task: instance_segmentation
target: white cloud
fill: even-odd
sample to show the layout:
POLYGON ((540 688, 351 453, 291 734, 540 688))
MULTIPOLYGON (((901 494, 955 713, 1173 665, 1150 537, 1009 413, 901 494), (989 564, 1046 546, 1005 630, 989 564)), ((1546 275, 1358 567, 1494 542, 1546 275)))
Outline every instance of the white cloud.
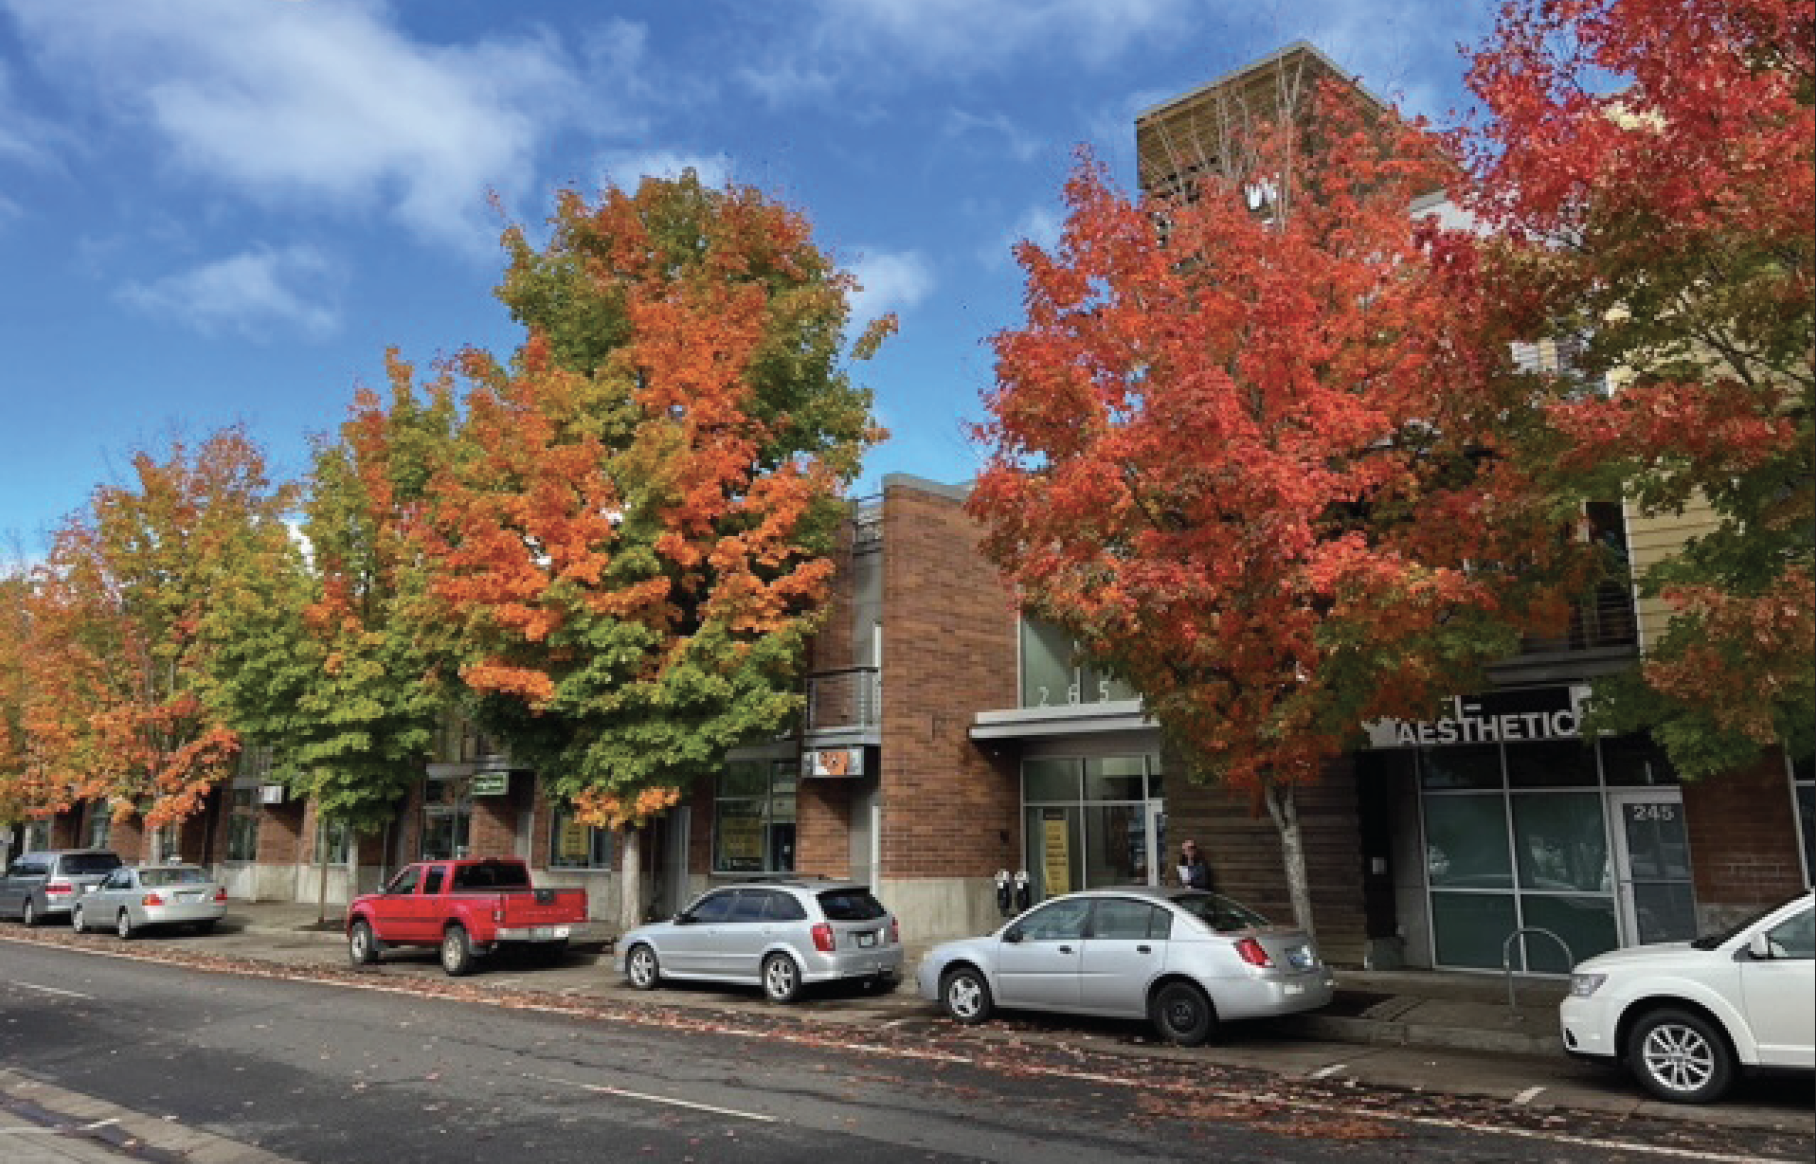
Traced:
POLYGON ((806 9, 804 20, 792 25, 760 63, 746 65, 738 74, 739 80, 771 103, 820 98, 839 85, 834 76, 874 81, 904 71, 951 76, 1006 70, 1034 56, 1057 57, 1099 69, 1137 45, 1189 29, 1194 13, 1193 0, 802 0, 791 6, 776 4, 774 10, 806 9))
POLYGON ((644 177, 673 179, 689 168, 695 170, 701 183, 708 188, 724 187, 732 178, 732 161, 726 154, 696 155, 670 150, 648 151, 614 151, 602 156, 602 167, 611 184, 628 191, 634 191, 644 177))
MULTIPOLYGON (((313 0, 303 5, 238 0, 135 0, 121 4, 71 4, 58 0, 0 0, 18 20, 21 41, 39 58, 44 74, 78 93, 105 97, 109 108, 151 128, 174 170, 227 186, 260 202, 288 207, 323 204, 359 214, 381 205, 414 233, 434 241, 489 247, 494 232, 485 208, 486 191, 519 196, 533 179, 536 150, 556 127, 582 115, 605 119, 567 55, 549 35, 493 37, 462 44, 429 44, 409 40, 378 0, 313 0)), ((640 29, 618 22, 598 34, 634 57, 643 51, 640 29)), ((595 43, 592 60, 614 60, 595 43)))
POLYGON ((888 312, 910 309, 926 299, 937 285, 932 263, 918 251, 892 252, 859 248, 860 257, 849 265, 861 288, 852 295, 852 330, 857 331, 888 312))
POLYGON ((1064 218, 1059 208, 1047 206, 1034 206, 1024 211, 1016 221, 990 244, 980 251, 979 258, 988 269, 1000 269, 1014 263, 1014 246, 1023 241, 1029 241, 1050 252, 1058 245, 1064 225, 1064 218))
POLYGON ((337 310, 312 299, 304 288, 333 280, 335 267, 314 248, 292 247, 282 250, 256 249, 150 282, 128 284, 117 293, 124 302, 150 314, 167 317, 209 335, 229 331, 260 339, 274 327, 295 329, 314 339, 326 338, 337 330, 340 322, 337 310))
POLYGON ((1000 139, 1000 148, 991 152, 1005 153, 1016 161, 1027 162, 1039 156, 1046 144, 1038 137, 1024 131, 1003 113, 982 116, 956 109, 948 112, 944 129, 944 136, 954 139, 962 139, 977 133, 1000 139))

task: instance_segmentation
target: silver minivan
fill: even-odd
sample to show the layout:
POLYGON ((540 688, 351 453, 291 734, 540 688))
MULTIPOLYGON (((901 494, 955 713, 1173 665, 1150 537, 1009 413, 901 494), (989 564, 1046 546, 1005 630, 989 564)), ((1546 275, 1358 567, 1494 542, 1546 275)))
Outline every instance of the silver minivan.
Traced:
POLYGON ((619 944, 618 970, 638 989, 651 990, 666 979, 761 986, 767 998, 776 1003, 793 1002, 807 985, 851 980, 881 990, 895 989, 901 978, 904 957, 898 922, 864 885, 845 881, 784 879, 716 888, 705 893, 672 920, 644 926, 627 933, 619 944))
POLYGON ((10 863, 0 881, 0 917, 16 917, 29 927, 53 918, 69 918, 74 902, 124 863, 117 854, 107 850, 86 849, 82 850, 47 850, 22 854, 10 863))

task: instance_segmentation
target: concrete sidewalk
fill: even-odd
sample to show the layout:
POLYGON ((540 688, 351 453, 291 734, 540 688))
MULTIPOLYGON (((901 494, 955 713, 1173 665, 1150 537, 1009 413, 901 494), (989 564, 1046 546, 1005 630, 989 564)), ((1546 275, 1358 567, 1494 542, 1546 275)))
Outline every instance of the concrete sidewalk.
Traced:
MULTIPOLYGON (((1327 1011, 1272 1023, 1233 1024, 1212 1047, 1188 1050, 1165 1046, 1137 1023, 1019 1021, 1012 1015, 978 1029, 983 1037, 1017 1041, 1060 1041, 1118 1055, 1175 1058, 1282 1075, 1494 1100, 1523 1109, 1651 1117, 1715 1127, 1816 1136, 1811 1084, 1804 1080, 1746 1080, 1727 1102, 1702 1108, 1654 1102, 1622 1075, 1564 1057, 1556 1033, 1556 1005, 1566 986, 1556 979, 1520 979, 1512 1008, 1502 976, 1411 971, 1387 972, 1338 971, 1338 998, 1327 1011)), ((563 963, 549 968, 518 960, 486 963, 466 982, 482 990, 546 993, 568 999, 595 999, 626 1007, 688 1008, 725 1013, 783 1014, 754 990, 683 984, 647 993, 629 988, 611 965, 612 928, 596 922, 574 942, 563 963)), ((347 959, 338 906, 330 906, 325 924, 313 904, 235 902, 213 935, 148 937, 141 945, 303 967, 346 967, 347 959)), ((945 1021, 936 1005, 918 997, 911 982, 894 993, 829 992, 784 1012, 800 1023, 933 1028, 945 1021)), ((380 966, 366 970, 404 985, 412 978, 443 979, 433 949, 389 951, 380 966)), ((909 943, 907 964, 911 975, 928 943, 909 943)))

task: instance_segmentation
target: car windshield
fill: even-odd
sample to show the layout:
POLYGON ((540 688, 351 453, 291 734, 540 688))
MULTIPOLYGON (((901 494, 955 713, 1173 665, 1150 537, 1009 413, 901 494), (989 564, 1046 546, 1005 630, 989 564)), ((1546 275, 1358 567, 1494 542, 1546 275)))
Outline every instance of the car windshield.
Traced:
POLYGON ((204 883, 208 882, 208 876, 201 868, 167 868, 141 870, 140 881, 143 886, 149 887, 204 883))
POLYGON ((1693 948, 1701 950, 1713 950, 1724 944, 1765 917, 1793 901, 1804 897, 1806 893, 1799 893, 1758 911, 1749 914, 1736 923, 1721 931, 1700 937, 1690 943, 1693 948))
POLYGON ((83 875, 105 873, 121 866, 122 862, 120 857, 112 853, 67 854, 61 861, 61 870, 68 875, 83 875))
POLYGON ((879 919, 885 916, 887 911, 879 901, 866 889, 852 889, 831 890, 819 893, 818 898, 825 916, 832 921, 866 921, 879 919))
POLYGON ((1173 903, 1217 932, 1227 932, 1269 926, 1268 919, 1250 909, 1217 893, 1206 893, 1181 894, 1171 899, 1173 903))

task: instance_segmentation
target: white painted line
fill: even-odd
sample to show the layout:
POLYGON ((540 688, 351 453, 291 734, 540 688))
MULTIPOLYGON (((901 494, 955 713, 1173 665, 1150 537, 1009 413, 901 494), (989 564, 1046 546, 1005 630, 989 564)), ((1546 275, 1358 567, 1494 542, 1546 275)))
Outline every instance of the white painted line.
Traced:
POLYGON ((542 1082, 571 1087, 595 1093, 627 1098, 760 1122, 769 1123, 777 1122, 775 1117, 661 1096, 635 1092, 609 1086, 528 1074, 526 1078, 542 1082))
POLYGON ((82 993, 23 982, 14 982, 13 985, 25 989, 37 991, 48 994, 84 999, 92 999, 93 996, 82 993))
POLYGON ((1543 1086, 1533 1086, 1518 1093, 1511 1101, 1514 1106, 1523 1106, 1528 1104, 1539 1094, 1547 1089, 1543 1086))
POLYGON ((87 1132, 115 1125, 121 1122, 116 1118, 109 1118, 90 1123, 82 1126, 81 1130, 87 1132))
POLYGON ((1316 1079, 1325 1079, 1341 1071, 1347 1067, 1347 1063, 1334 1063, 1310 1073, 1309 1078, 1316 1079))
POLYGON ((63 1133, 63 1129, 56 1127, 30 1126, 0 1127, 0 1135, 13 1135, 46 1134, 59 1135, 63 1133))

